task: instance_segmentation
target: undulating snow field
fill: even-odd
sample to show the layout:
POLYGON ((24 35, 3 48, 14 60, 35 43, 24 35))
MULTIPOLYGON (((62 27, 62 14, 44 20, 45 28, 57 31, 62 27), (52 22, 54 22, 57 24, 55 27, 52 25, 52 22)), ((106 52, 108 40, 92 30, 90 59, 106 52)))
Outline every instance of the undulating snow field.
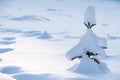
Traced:
POLYGON ((120 69, 119 71, 120 64, 119 59, 120 61, 120 21, 120 15, 119 17, 120 9, 120 1, 118 0, 0 0, 0 80, 120 80, 120 69), (92 29, 95 34, 101 37, 103 37, 107 38, 108 42, 108 48, 105 50, 107 54, 107 57, 103 60, 107 65, 110 71, 110 73, 97 75, 97 74, 92 75, 92 74, 86 75, 88 74, 80 74, 74 73, 68 70, 69 69, 79 62, 78 60, 71 61, 67 60, 66 56, 65 55, 68 50, 69 50, 78 43, 81 38, 81 37, 85 32, 87 28, 84 25, 84 13, 87 6, 94 6, 94 7, 96 11, 96 21, 97 19, 96 25, 92 29), (45 37, 41 37, 41 35, 43 36, 45 37), (43 32, 46 31, 46 33, 43 32))

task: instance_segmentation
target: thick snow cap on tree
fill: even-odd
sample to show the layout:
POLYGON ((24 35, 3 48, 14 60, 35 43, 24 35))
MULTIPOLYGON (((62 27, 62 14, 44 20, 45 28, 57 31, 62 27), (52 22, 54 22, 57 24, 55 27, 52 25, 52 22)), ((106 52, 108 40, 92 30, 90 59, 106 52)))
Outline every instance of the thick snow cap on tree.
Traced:
POLYGON ((98 66, 99 65, 95 63, 89 58, 88 57, 86 54, 83 54, 83 58, 81 60, 79 64, 77 64, 68 70, 75 72, 76 73, 89 74, 101 74, 102 72, 98 66))
POLYGON ((91 59, 85 54, 81 55, 83 56, 81 59, 81 60, 79 64, 74 64, 76 65, 71 68, 68 70, 75 72, 76 73, 89 74, 97 74, 108 73, 109 71, 109 69, 108 69, 106 64, 104 62, 100 62, 100 64, 98 64, 92 61, 92 59, 91 59))
POLYGON ((96 24, 96 20, 94 7, 92 6, 88 6, 85 12, 84 19, 84 23, 88 25, 89 23, 90 25, 90 26, 94 24, 96 24))
POLYGON ((42 39, 49 39, 53 37, 49 34, 48 34, 47 30, 46 32, 45 30, 39 38, 42 39))
POLYGON ((100 38, 95 35, 91 29, 87 29, 86 33, 82 36, 80 42, 66 53, 66 55, 67 59, 71 60, 72 58, 78 56, 83 56, 81 55, 87 51, 91 52, 95 54, 97 53, 99 55, 104 58, 106 55, 105 51, 103 50, 101 46, 99 46, 99 40, 100 38))

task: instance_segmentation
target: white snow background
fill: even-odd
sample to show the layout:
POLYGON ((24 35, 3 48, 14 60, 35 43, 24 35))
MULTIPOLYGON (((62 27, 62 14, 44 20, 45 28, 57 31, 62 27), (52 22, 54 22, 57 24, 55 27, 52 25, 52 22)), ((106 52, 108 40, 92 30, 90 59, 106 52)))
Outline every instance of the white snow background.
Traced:
POLYGON ((120 72, 119 68, 120 64, 119 59, 120 61, 120 27, 119 29, 120 22, 119 24, 120 18, 119 14, 120 12, 120 0, 0 0, 0 61, 1 59, 0 66, 0 80, 120 80, 120 72), (85 10, 88 6, 94 6, 96 13, 96 25, 92 29, 95 34, 101 37, 106 37, 108 41, 108 49, 105 50, 107 55, 107 58, 103 60, 107 65, 110 70, 110 73, 101 75, 86 75, 74 73, 69 71, 68 69, 72 67, 77 63, 79 62, 78 60, 72 61, 67 60, 65 56, 66 52, 69 50, 78 43, 81 37, 86 31, 87 28, 84 25, 84 18, 85 10), (41 37, 45 31, 47 36, 46 35, 43 39, 41 37))

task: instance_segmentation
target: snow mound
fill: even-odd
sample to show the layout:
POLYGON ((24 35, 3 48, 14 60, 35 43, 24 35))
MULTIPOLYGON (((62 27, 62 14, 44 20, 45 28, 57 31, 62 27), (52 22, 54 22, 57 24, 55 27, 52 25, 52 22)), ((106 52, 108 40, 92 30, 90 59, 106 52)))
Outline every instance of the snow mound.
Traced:
POLYGON ((42 33, 40 37, 37 38, 41 39, 49 39, 53 37, 46 31, 44 31, 43 35, 42 33))
POLYGON ((13 74, 22 72, 20 67, 14 66, 8 66, 1 68, 1 71, 0 69, 1 73, 8 74, 13 74))
POLYGON ((88 6, 85 13, 84 18, 84 23, 91 26, 92 24, 96 24, 96 20, 94 7, 92 6, 88 6))

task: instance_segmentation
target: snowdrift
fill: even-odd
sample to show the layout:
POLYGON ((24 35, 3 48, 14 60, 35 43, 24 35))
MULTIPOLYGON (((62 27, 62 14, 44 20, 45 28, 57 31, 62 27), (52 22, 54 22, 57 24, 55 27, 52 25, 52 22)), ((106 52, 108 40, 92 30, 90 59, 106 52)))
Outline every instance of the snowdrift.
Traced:
POLYGON ((45 32, 44 32, 40 35, 41 36, 37 38, 41 39, 49 39, 53 37, 49 34, 48 33, 46 30, 45 32))

